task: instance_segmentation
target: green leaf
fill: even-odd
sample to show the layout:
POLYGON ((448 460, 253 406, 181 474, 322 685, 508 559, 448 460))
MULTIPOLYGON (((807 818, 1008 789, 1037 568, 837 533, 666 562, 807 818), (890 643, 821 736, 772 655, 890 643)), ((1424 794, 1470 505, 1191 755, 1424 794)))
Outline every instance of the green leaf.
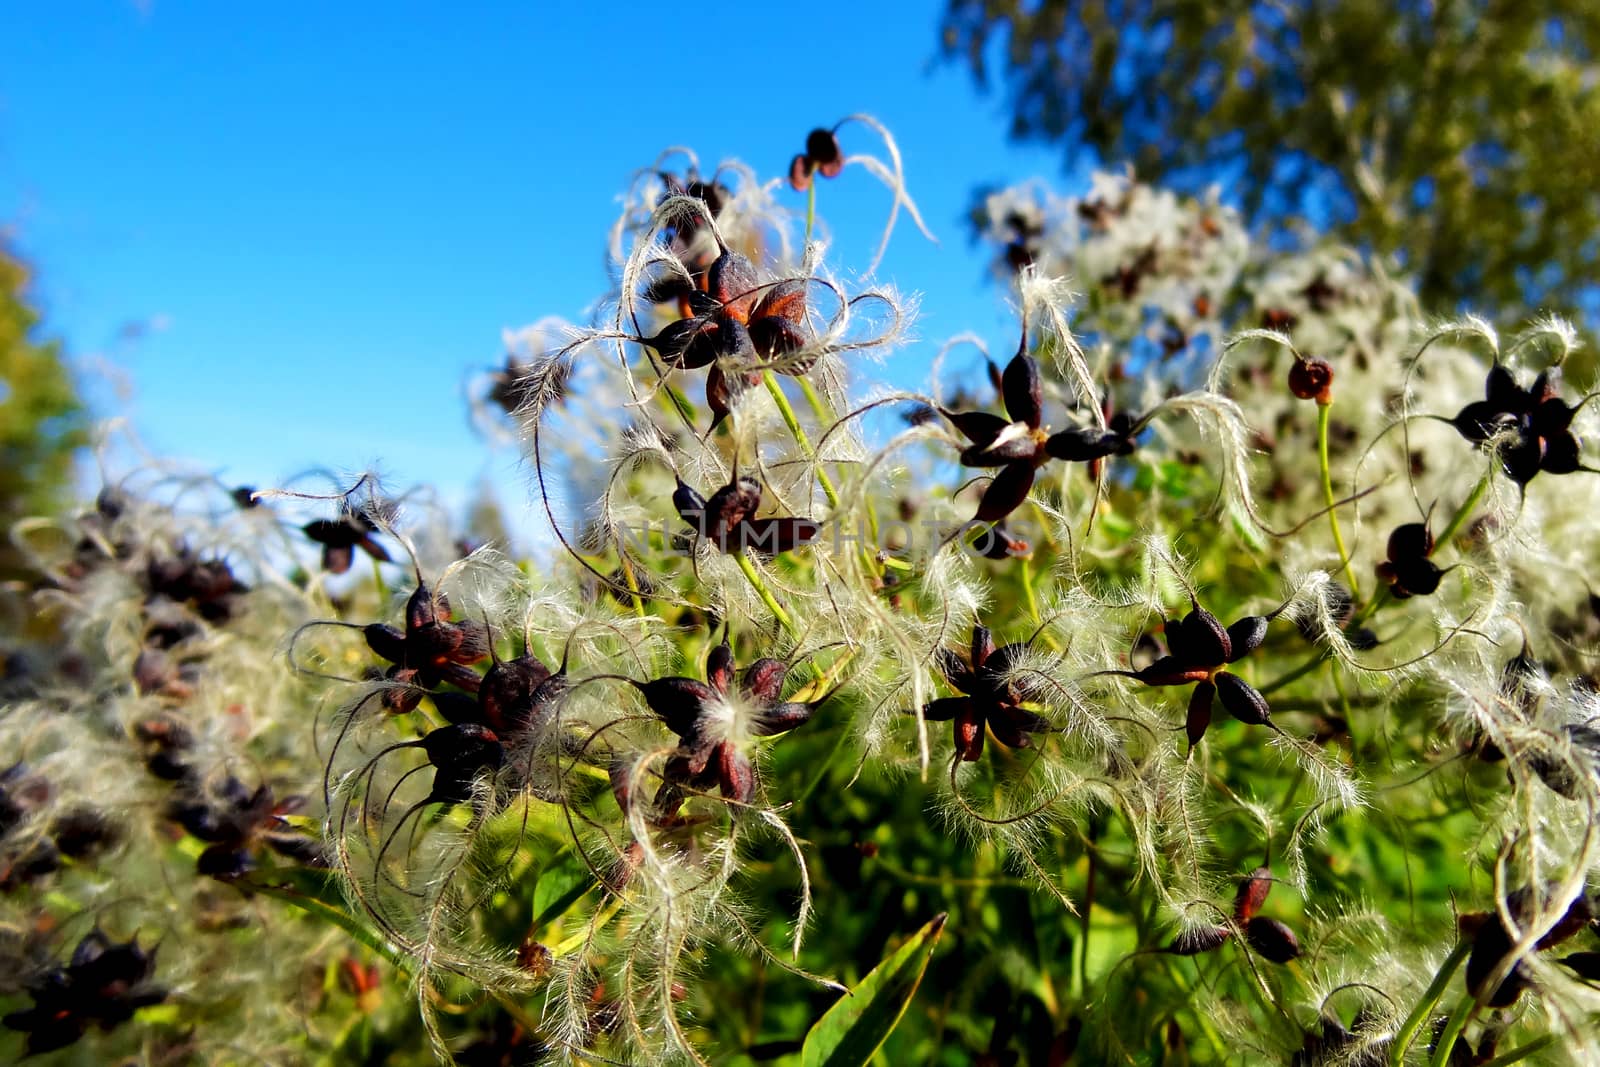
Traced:
POLYGON ((851 993, 839 999, 806 1035, 801 1055, 802 1067, 855 1067, 867 1064, 899 1022, 918 987, 948 916, 942 912, 879 964, 851 993))
POLYGON ((579 899, 598 885, 592 873, 579 856, 569 853, 559 862, 543 870, 538 877, 532 901, 533 918, 530 927, 539 930, 561 916, 579 899))

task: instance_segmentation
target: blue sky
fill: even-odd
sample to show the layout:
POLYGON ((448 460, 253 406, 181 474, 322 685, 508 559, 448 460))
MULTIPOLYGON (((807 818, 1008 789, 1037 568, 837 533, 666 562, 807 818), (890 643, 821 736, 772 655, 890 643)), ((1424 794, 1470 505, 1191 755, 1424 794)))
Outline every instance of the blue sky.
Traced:
MULTIPOLYGON (((470 431, 460 386, 468 372, 500 359, 500 330, 556 314, 575 319, 604 288, 603 239, 629 175, 669 144, 692 145, 706 162, 737 156, 767 175, 781 173, 811 127, 863 110, 886 122, 901 144, 909 186, 941 243, 933 245, 902 224, 879 275, 922 294, 921 343, 889 368, 897 382, 918 382, 936 340, 971 328, 998 340, 1013 330, 999 290, 984 282, 986 252, 971 245, 960 219, 976 184, 1062 173, 1056 152, 1007 145, 999 99, 979 97, 963 69, 933 64, 940 3, 815 2, 802 5, 413 4, 396 2, 283 5, 68 0, 8 7, 0 17, 0 220, 38 271, 35 298, 88 377, 101 414, 128 414, 156 453, 193 458, 237 481, 266 486, 313 464, 356 469, 378 462, 396 483, 432 482, 456 500, 487 473, 515 508, 526 496, 513 453, 490 453, 470 431), (104 359, 121 367, 132 393, 120 396, 94 369, 104 359)), ((821 211, 842 234, 836 264, 864 269, 889 199, 883 188, 855 169, 822 187, 821 211)), ((859 128, 846 136, 846 151, 872 148, 859 128)))

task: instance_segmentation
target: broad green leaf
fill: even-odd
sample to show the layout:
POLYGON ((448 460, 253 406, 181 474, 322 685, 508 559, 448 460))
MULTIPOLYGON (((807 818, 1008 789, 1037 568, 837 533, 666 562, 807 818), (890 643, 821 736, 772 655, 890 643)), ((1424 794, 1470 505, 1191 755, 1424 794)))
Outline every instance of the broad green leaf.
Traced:
POLYGON ((869 1061, 899 1022, 918 987, 948 916, 942 912, 879 964, 852 992, 838 1000, 808 1032, 801 1053, 802 1067, 860 1067, 869 1061))

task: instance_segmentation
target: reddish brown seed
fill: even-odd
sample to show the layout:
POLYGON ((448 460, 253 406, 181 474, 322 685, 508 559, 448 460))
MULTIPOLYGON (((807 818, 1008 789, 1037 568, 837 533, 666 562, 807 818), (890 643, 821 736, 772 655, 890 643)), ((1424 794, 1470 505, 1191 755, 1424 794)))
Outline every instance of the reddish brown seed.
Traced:
POLYGON ((722 253, 709 269, 707 292, 722 305, 721 311, 742 324, 747 321, 751 310, 761 293, 758 275, 751 261, 739 253, 730 250, 722 253))
POLYGON ((788 279, 769 286, 761 297, 752 313, 752 319, 774 316, 796 326, 804 326, 806 322, 806 306, 807 282, 801 279, 788 279))
POLYGON ((1324 360, 1314 359, 1298 360, 1290 367, 1288 381, 1290 390, 1296 398, 1306 400, 1313 400, 1322 405, 1331 404, 1331 387, 1334 375, 1331 365, 1324 360))
POLYGON ((962 761, 975 762, 981 757, 984 743, 984 724, 969 701, 957 711, 954 720, 954 745, 962 761))
POLYGON ((708 536, 714 540, 720 539, 724 533, 731 531, 755 514, 760 507, 763 491, 759 482, 750 477, 739 477, 716 491, 707 502, 706 507, 708 536))
POLYGON ((1266 900, 1272 885, 1272 876, 1269 868, 1261 867, 1252 872, 1247 878, 1242 881, 1236 894, 1233 916, 1236 922, 1245 923, 1255 917, 1266 900))
POLYGON ((812 181, 812 168, 810 160, 803 154, 797 154, 792 159, 789 170, 788 179, 791 186, 796 192, 804 192, 809 189, 812 181))
POLYGON ((982 669, 994 652, 996 647, 991 632, 987 627, 979 625, 973 628, 970 643, 970 661, 974 669, 982 669))
POLYGON ((745 695, 749 698, 763 704, 775 704, 780 698, 788 667, 781 659, 764 658, 757 660, 747 667, 741 680, 741 687, 745 695))
POLYGON ((755 780, 752 766, 748 758, 730 743, 723 743, 718 750, 718 779, 723 796, 740 804, 748 804, 754 796, 755 780))
POLYGON ((1146 667, 1134 672, 1139 681, 1147 685, 1156 687, 1182 685, 1198 682, 1208 682, 1209 668, 1192 666, 1177 657, 1168 655, 1161 657, 1146 667))
POLYGON ((708 683, 724 695, 728 693, 732 682, 734 671, 733 655, 731 647, 725 636, 723 642, 711 650, 707 657, 706 674, 708 683))
POLYGON ((1209 726, 1212 716, 1212 706, 1215 694, 1215 685, 1208 679, 1196 685, 1189 702, 1185 726, 1190 752, 1202 740, 1209 726))
POLYGON ((1298 957, 1300 953, 1298 941, 1292 930, 1278 920, 1257 915, 1247 922, 1244 929, 1246 939, 1254 950, 1269 961, 1282 964, 1298 957))
MULTIPOLYGON (((809 339, 805 330, 781 317, 775 316, 753 317, 748 328, 751 341, 757 355, 764 359, 775 360, 801 350, 809 339)), ((796 376, 803 374, 815 365, 815 360, 808 355, 797 360, 787 361, 781 366, 773 369, 796 376)))
POLYGON ((1183 956, 1191 956, 1214 950, 1226 942, 1232 934, 1229 928, 1224 926, 1199 926, 1184 931, 1177 935, 1165 951, 1171 954, 1183 956))

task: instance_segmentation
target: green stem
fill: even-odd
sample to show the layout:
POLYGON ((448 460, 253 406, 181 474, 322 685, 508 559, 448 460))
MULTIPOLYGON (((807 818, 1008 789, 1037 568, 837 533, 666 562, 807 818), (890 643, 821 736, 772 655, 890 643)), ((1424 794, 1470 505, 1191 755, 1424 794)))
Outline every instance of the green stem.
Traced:
POLYGON ((1317 428, 1319 464, 1324 498, 1328 511, 1330 529, 1353 599, 1360 600, 1359 589, 1337 516, 1336 501, 1331 476, 1328 443, 1331 406, 1331 401, 1318 404, 1318 424, 1317 428))
POLYGON ((816 192, 817 176, 813 174, 808 190, 807 208, 805 222, 805 230, 802 254, 804 254, 804 246, 809 246, 814 226, 816 210, 816 192))
POLYGON ((831 413, 807 377, 799 374, 795 379, 807 402, 819 422, 826 423, 831 419, 831 413))
POLYGON ((1038 603, 1032 576, 1031 557, 1025 557, 1022 561, 1021 573, 1023 585, 1031 617, 1036 626, 1041 621, 1038 603))
POLYGON ((786 612, 778 603, 743 550, 733 554, 736 562, 748 581, 780 623, 791 635, 795 633, 794 624, 786 612))
POLYGON ((1485 1062, 1481 1067, 1508 1067, 1537 1053, 1554 1042, 1556 1037, 1552 1034, 1547 1034, 1528 1043, 1485 1062))
POLYGON ((1407 1017, 1390 1048, 1390 1064, 1394 1067, 1402 1067, 1408 1048, 1442 996, 1455 972, 1471 950, 1471 942, 1460 941, 1442 963, 1420 1000, 1407 1017))
POLYGON ((1319 651, 1304 663, 1285 674, 1265 685, 1257 688, 1259 692, 1265 696, 1295 681, 1314 670, 1324 662, 1330 658, 1326 651, 1319 651))
POLYGON ((248 882, 250 890, 283 902, 342 930, 386 960, 404 974, 409 974, 413 962, 403 950, 347 913, 320 900, 285 886, 271 885, 258 882, 248 882))
POLYGON ((1463 527, 1487 491, 1493 476, 1493 467, 1491 466, 1477 484, 1471 493, 1452 517, 1446 528, 1435 540, 1434 552, 1438 551, 1450 543, 1463 527))
MULTIPOLYGON (((809 460, 815 458, 808 438, 774 373, 769 370, 763 373, 763 380, 791 434, 805 457, 809 460)), ((831 507, 837 509, 839 505, 839 496, 827 474, 818 462, 816 469, 817 479, 831 507)))
MULTIPOLYGON (((1203 1033, 1217 1055, 1216 1062, 1223 1063, 1229 1060, 1228 1048, 1204 1011, 1194 1010, 1193 1013, 1203 1033)), ((1190 1003, 1194 1004, 1193 989, 1181 973, 1182 968, 1174 959, 1167 957, 1166 962, 1167 970, 1174 984, 1190 1003)))
POLYGON ((1476 1010, 1477 1005, 1474 997, 1469 994, 1463 997, 1449 1017, 1430 1058, 1430 1067, 1447 1067, 1452 1058, 1450 1053, 1457 1039, 1465 1028, 1467 1022, 1476 1010))

